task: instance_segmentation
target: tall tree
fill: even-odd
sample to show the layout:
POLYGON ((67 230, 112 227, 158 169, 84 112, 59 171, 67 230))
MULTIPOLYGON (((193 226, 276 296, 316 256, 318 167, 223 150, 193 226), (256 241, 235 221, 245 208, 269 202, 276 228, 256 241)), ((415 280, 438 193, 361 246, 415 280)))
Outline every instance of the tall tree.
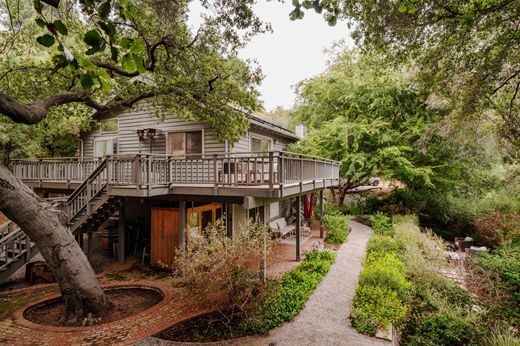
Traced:
POLYGON ((351 189, 366 183, 371 176, 381 175, 414 184, 429 184, 430 167, 417 165, 417 153, 414 146, 426 128, 427 124, 436 121, 440 114, 427 107, 426 96, 417 89, 411 79, 403 76, 401 71, 386 67, 379 56, 367 54, 361 55, 348 51, 339 54, 325 73, 319 76, 303 82, 299 85, 299 102, 292 115, 297 120, 305 122, 310 129, 308 136, 298 143, 293 149, 341 161, 340 176, 343 180, 340 187, 339 203, 343 204, 346 193, 351 189))
POLYGON ((421 86, 450 102, 453 120, 464 123, 470 117, 491 122, 514 152, 520 147, 520 3, 514 0, 474 0, 470 1, 436 0, 419 0, 381 1, 362 0, 352 1, 305 0, 293 2, 295 7, 290 17, 294 19, 303 18, 305 9, 313 8, 322 14, 330 24, 334 24, 340 19, 345 19, 354 30, 354 37, 359 45, 369 50, 376 50, 385 54, 389 62, 400 64, 409 63, 415 67, 421 86))
MULTIPOLYGON (((153 106, 159 117, 169 112, 181 117, 205 121, 215 128, 222 139, 235 140, 247 129, 247 120, 241 111, 253 111, 259 108, 256 88, 261 78, 260 70, 237 58, 236 52, 251 36, 269 29, 254 14, 251 8, 253 0, 232 1, 228 0, 202 1, 203 6, 209 10, 196 34, 192 33, 186 24, 189 1, 79 0, 33 0, 33 10, 23 1, 7 0, 0 13, 3 30, 0 34, 0 114, 15 123, 33 125, 44 121, 51 111, 63 116, 71 109, 88 112, 91 118, 128 109, 144 101, 153 106)), ((74 321, 91 313, 101 317, 107 309, 107 300, 84 254, 66 227, 66 217, 13 176, 5 166, 0 165, 0 210, 16 223, 31 237, 54 272, 66 306, 66 320, 74 321)))

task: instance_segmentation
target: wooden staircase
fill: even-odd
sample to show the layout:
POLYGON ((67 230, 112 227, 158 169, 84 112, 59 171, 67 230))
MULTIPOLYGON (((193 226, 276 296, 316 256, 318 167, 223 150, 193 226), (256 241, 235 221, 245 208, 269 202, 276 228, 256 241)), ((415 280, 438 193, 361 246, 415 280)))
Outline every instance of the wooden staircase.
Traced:
POLYGON ((35 245, 25 233, 12 221, 9 221, 0 226, 0 283, 2 283, 36 255, 38 251, 35 245))
MULTIPOLYGON (((109 195, 108 177, 109 173, 106 158, 99 165, 81 185, 64 201, 58 203, 57 207, 65 211, 68 216, 68 223, 70 231, 75 235, 91 232, 95 231, 123 206, 123 198, 109 195)), ((15 223, 10 221, 0 226, 0 284, 6 280, 20 268, 31 260, 39 252, 34 243, 30 239, 15 223)))

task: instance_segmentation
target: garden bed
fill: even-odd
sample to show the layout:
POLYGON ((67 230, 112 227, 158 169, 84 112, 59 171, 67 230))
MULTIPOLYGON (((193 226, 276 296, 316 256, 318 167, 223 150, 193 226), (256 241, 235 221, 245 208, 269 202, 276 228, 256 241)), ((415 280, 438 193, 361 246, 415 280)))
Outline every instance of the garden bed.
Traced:
POLYGON ((206 342, 227 340, 255 334, 265 334, 284 322, 292 320, 303 308, 308 299, 330 268, 335 259, 335 253, 329 250, 313 250, 305 254, 305 258, 300 265, 285 273, 281 278, 269 280, 265 287, 243 308, 246 313, 234 313, 230 310, 222 312, 214 312, 198 316, 174 326, 156 335, 156 337, 165 340, 188 342, 206 342))
MULTIPOLYGON (((107 315, 103 317, 100 323, 107 323, 117 321, 139 313, 157 304, 163 300, 164 296, 159 290, 153 288, 143 287, 119 287, 104 289, 111 306, 108 310, 107 315)), ((62 301, 61 296, 38 303, 27 308, 23 314, 24 318, 36 324, 52 326, 62 326, 61 318, 65 315, 65 307, 62 301)), ((83 321, 79 321, 75 326, 81 326, 83 321)))
POLYGON ((226 311, 222 312, 213 312, 195 317, 180 323, 154 336, 163 340, 183 342, 210 342, 226 340, 247 336, 247 334, 240 326, 244 318, 243 314, 234 314, 233 311, 226 311))

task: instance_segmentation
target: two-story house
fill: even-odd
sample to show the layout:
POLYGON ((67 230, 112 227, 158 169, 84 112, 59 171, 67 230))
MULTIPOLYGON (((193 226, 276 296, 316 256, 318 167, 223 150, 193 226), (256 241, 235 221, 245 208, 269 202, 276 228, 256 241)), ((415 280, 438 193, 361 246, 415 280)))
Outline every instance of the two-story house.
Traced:
MULTIPOLYGON (((286 152, 286 146, 299 139, 293 132, 251 115, 247 133, 235 144, 219 140, 214 129, 201 122, 188 121, 169 116, 160 121, 143 107, 101 119, 97 128, 81 136, 77 157, 63 158, 17 160, 13 172, 27 185, 44 194, 61 193, 69 195, 62 206, 69 216, 70 228, 75 235, 90 234, 114 214, 119 217, 118 246, 121 260, 129 252, 131 243, 137 240, 135 232, 141 232, 150 244, 151 261, 171 264, 176 250, 186 241, 184 231, 187 224, 204 227, 221 217, 230 236, 241 230, 250 218, 257 222, 267 223, 283 216, 290 201, 296 200, 300 207, 302 195, 314 191, 321 191, 339 183, 339 164, 333 161, 286 152)), ((296 231, 298 240, 302 220, 297 212, 296 231)), ((300 256, 300 242, 296 240, 296 257, 300 256)), ((90 250, 91 236, 87 245, 90 250)))

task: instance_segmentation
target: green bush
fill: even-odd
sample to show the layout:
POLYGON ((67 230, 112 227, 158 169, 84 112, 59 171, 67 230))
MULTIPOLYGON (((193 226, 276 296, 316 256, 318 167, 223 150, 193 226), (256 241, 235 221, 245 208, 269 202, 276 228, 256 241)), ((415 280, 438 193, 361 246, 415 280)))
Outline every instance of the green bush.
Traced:
POLYGON ((389 236, 383 236, 373 235, 370 239, 367 245, 367 253, 369 254, 375 252, 380 252, 384 253, 389 252, 397 252, 399 249, 399 245, 397 241, 393 238, 389 236))
POLYGON ((296 268, 284 274, 261 298, 251 315, 241 322, 241 328, 246 332, 251 334, 266 333, 286 321, 293 319, 303 308, 307 300, 329 269, 335 259, 335 254, 331 251, 326 251, 312 250, 306 254, 304 261, 296 268))
POLYGON ((350 230, 347 217, 341 214, 340 216, 333 215, 329 215, 324 219, 324 223, 327 229, 327 235, 325 239, 325 242, 338 244, 346 242, 348 234, 349 234, 350 230))
POLYGON ((391 237, 384 235, 375 235, 370 239, 367 249, 367 257, 364 262, 364 269, 361 273, 353 302, 354 317, 352 321, 353 327, 359 332, 370 335, 375 335, 377 328, 387 329, 390 323, 400 324, 409 310, 409 302, 412 287, 406 276, 404 265, 396 253, 400 245, 391 237))
POLYGON ((378 256, 371 256, 367 257, 368 263, 359 278, 359 286, 378 286, 386 288, 396 292, 401 299, 405 300, 411 288, 411 286, 406 277, 402 263, 396 255, 392 253, 387 253, 383 254, 379 253, 374 253, 378 256))
POLYGON ((409 337, 406 344, 411 345, 423 346, 429 345, 433 346, 442 345, 459 346, 476 344, 474 338, 478 337, 475 333, 472 326, 462 319, 453 317, 448 315, 434 315, 422 321, 416 329, 414 334, 409 337))
POLYGON ((382 235, 393 236, 394 232, 391 218, 382 213, 379 212, 369 217, 370 222, 375 234, 380 235, 382 235))
POLYGON ((345 215, 343 210, 337 204, 333 203, 325 203, 324 206, 324 215, 327 216, 341 216, 345 215))
POLYGON ((354 312, 354 317, 352 321, 352 325, 358 332, 374 336, 378 328, 382 328, 386 329, 391 323, 395 323, 402 320, 405 316, 409 309, 398 296, 397 292, 384 287, 368 285, 364 286, 360 285, 357 289, 353 302, 354 312))
POLYGON ((497 284, 503 289, 507 290, 511 294, 513 301, 520 305, 520 243, 514 243, 508 242, 491 252, 487 253, 479 254, 473 257, 471 263, 474 270, 478 272, 491 271, 495 273, 500 277, 502 282, 497 284))

